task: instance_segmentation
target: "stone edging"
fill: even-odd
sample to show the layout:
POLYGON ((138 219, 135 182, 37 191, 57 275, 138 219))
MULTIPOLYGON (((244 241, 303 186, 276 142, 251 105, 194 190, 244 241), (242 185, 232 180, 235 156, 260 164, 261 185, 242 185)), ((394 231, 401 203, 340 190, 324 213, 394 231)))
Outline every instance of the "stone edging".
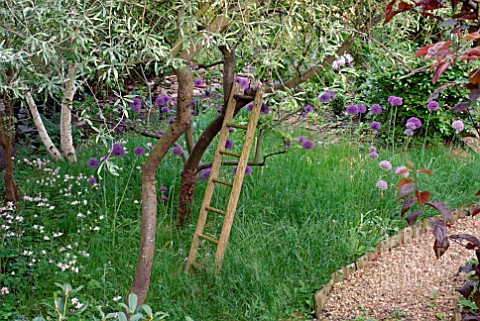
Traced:
MULTIPOLYGON (((328 283, 323 286, 315 295, 315 315, 318 318, 324 307, 328 296, 331 292, 334 285, 355 272, 356 271, 362 269, 377 258, 383 253, 390 251, 390 250, 403 244, 407 244, 411 243, 413 239, 430 230, 428 219, 425 219, 415 225, 404 228, 399 233, 388 238, 378 243, 373 251, 369 251, 355 261, 355 262, 343 267, 337 271, 333 273, 328 283)), ((451 213, 455 221, 466 216, 466 211, 472 212, 477 205, 472 205, 470 206, 463 206, 456 209, 451 213)), ((435 218, 444 217, 439 215, 435 218)))

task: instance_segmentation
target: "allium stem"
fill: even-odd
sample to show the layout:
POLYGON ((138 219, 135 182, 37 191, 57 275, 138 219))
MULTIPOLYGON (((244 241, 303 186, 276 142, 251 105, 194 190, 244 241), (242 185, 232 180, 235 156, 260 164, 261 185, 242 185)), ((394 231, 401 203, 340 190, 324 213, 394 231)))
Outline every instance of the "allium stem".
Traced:
POLYGON ((427 140, 429 126, 429 122, 431 114, 429 113, 427 120, 425 131, 423 146, 422 151, 422 155, 424 154, 427 140))
POLYGON ((480 137, 480 133, 479 129, 476 124, 471 114, 470 109, 471 108, 467 108, 467 113, 469 116, 469 118, 472 123, 472 125, 475 129, 479 137, 480 137))

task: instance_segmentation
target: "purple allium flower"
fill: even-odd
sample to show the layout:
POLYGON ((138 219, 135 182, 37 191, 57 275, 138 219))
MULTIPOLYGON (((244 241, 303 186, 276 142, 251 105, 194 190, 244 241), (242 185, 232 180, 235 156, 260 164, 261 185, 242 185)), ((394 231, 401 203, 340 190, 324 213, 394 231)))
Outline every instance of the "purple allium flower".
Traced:
POLYGON ((285 141, 284 144, 284 146, 289 147, 291 146, 291 142, 289 141, 285 141))
POLYGON ((408 168, 405 166, 400 166, 395 169, 395 174, 400 176, 403 177, 407 177, 409 176, 409 172, 408 171, 404 171, 408 168))
POLYGON ((206 168, 203 172, 200 177, 201 179, 206 180, 209 178, 211 170, 211 168, 206 168))
POLYGON ((360 104, 358 105, 357 106, 360 114, 361 113, 366 113, 366 109, 367 110, 365 105, 364 104, 360 104))
POLYGON ((302 148, 305 149, 312 149, 314 148, 314 144, 313 142, 309 140, 305 140, 302 144, 302 148))
POLYGON ((178 146, 176 146, 172 149, 172 153, 177 156, 183 155, 184 153, 183 149, 181 147, 177 145, 178 146))
POLYGON ((165 106, 161 108, 161 112, 164 113, 169 113, 170 111, 169 107, 165 106))
POLYGON ((87 162, 87 166, 91 167, 92 168, 97 168, 99 165, 99 160, 98 162, 97 158, 90 158, 87 162))
POLYGON ((452 123, 453 130, 454 129, 458 132, 460 132, 464 130, 464 124, 461 120, 457 120, 452 123))
POLYGON ((269 114, 270 110, 269 109, 264 102, 262 102, 262 106, 261 107, 260 112, 264 114, 269 114))
POLYGON ((408 128, 404 131, 405 136, 406 135, 409 136, 413 136, 414 133, 412 129, 408 128))
POLYGON ((377 152, 373 151, 374 152, 370 152, 368 155, 368 158, 375 159, 379 158, 379 154, 377 152))
POLYGON ((416 117, 412 117, 407 120, 406 127, 410 129, 415 130, 421 127, 422 126, 422 122, 416 117))
POLYGON ((323 103, 327 103, 330 102, 331 98, 331 94, 330 91, 328 91, 324 93, 319 97, 319 101, 323 103))
POLYGON ((388 184, 387 182, 383 180, 379 180, 376 184, 376 187, 381 190, 384 191, 388 189, 388 184))
POLYGON ((160 188, 160 192, 166 192, 168 190, 166 186, 161 186, 160 188))
POLYGON ((168 199, 169 198, 165 195, 161 195, 161 201, 167 201, 168 199))
POLYGON ((233 146, 233 142, 231 140, 227 139, 225 145, 225 149, 231 149, 233 146))
POLYGON ((370 128, 373 130, 379 131, 380 129, 380 123, 376 121, 373 121, 372 123, 371 121, 370 128))
POLYGON ((246 89, 249 87, 249 82, 248 78, 240 77, 236 77, 235 76, 234 81, 237 82, 246 89))
POLYGON ((191 115, 194 116, 198 115, 198 112, 197 111, 192 109, 191 111, 191 115))
POLYGON ((139 156, 143 156, 145 153, 144 147, 143 149, 141 146, 138 146, 134 148, 134 154, 139 156))
POLYGON ((229 133, 231 133, 235 132, 235 129, 230 127, 229 129, 229 133))
POLYGON ((251 111, 253 108, 253 103, 252 105, 251 103, 247 105, 246 109, 249 111, 251 111))
POLYGON ((390 96, 387 98, 387 102, 390 104, 392 104, 392 102, 395 97, 396 96, 390 96))
POLYGON ((433 100, 429 102, 427 106, 428 110, 432 111, 436 111, 437 110, 440 108, 438 102, 434 100, 433 100))
POLYGON ((403 99, 400 97, 394 97, 391 102, 391 105, 394 106, 401 106, 403 103, 403 99))
POLYGON ((87 179, 87 183, 92 184, 92 185, 97 183, 96 179, 92 176, 87 179))
POLYGON ((392 169, 392 167, 391 163, 387 160, 384 160, 380 162, 379 165, 380 168, 385 170, 388 171, 392 169))
POLYGON ((158 132, 157 130, 157 134, 160 136, 163 136, 164 135, 164 131, 160 130, 158 132))
MULTIPOLYGON (((247 165, 245 171, 245 175, 247 175, 251 174, 252 170, 252 168, 251 167, 247 165)), ((232 171, 233 174, 236 174, 237 172, 237 166, 235 166, 232 171)))
POLYGON ((302 112, 300 115, 301 118, 306 118, 308 116, 307 112, 302 112))
POLYGON ((332 100, 336 99, 336 92, 333 90, 328 90, 328 92, 330 95, 330 100, 332 100))
POLYGON ((202 86, 203 84, 203 83, 202 79, 198 78, 196 79, 195 79, 193 83, 195 87, 202 86))
POLYGON ((357 106, 352 104, 353 105, 349 105, 346 110, 347 114, 352 115, 358 114, 359 112, 359 110, 357 106))
POLYGON ((197 100, 192 100, 190 104, 192 107, 198 106, 196 105, 198 104, 197 100))
POLYGON ((370 148, 369 146, 369 150, 370 154, 372 152, 377 152, 377 148, 373 146, 371 146, 370 148))
POLYGON ((111 154, 115 156, 123 156, 125 153, 125 151, 122 145, 118 144, 113 144, 111 151, 111 154))
POLYGON ((300 136, 298 139, 298 142, 302 143, 306 141, 306 138, 304 136, 300 136))
POLYGON ((311 112, 313 111, 313 107, 309 105, 308 105, 304 107, 304 111, 307 113, 311 112))
POLYGON ((175 118, 172 118, 168 119, 168 124, 172 124, 176 121, 175 118))
POLYGON ((142 104, 141 100, 137 97, 133 98, 132 102, 130 102, 130 106, 133 111, 136 112, 140 112, 142 105, 142 104))
POLYGON ((166 103, 165 98, 165 96, 158 96, 155 101, 155 104, 160 105, 164 105, 166 103))
POLYGON ((373 104, 370 109, 370 113, 373 114, 381 114, 382 110, 382 107, 378 104, 373 104))

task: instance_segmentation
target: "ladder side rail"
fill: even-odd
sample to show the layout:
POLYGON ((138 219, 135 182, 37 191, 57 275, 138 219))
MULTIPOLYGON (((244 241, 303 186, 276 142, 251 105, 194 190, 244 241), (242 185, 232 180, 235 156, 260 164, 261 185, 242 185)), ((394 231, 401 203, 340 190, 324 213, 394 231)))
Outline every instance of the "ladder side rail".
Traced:
POLYGON ((219 240, 215 260, 216 267, 215 268, 215 273, 218 273, 220 270, 231 229, 244 178, 250 152, 253 142, 263 99, 263 92, 264 88, 260 87, 257 91, 255 96, 254 105, 252 109, 241 154, 237 167, 237 172, 234 179, 231 195, 227 206, 226 213, 219 240))

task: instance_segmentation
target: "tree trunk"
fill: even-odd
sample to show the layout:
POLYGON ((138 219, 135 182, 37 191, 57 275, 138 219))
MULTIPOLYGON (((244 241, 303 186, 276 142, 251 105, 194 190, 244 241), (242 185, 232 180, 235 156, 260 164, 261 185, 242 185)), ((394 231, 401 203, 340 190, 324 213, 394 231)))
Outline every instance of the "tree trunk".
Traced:
POLYGON ((53 143, 47 132, 42 120, 36 104, 30 92, 26 93, 27 100, 27 104, 31 113, 36 127, 39 133, 42 142, 47 149, 47 150, 55 161, 64 160, 60 152, 57 148, 53 143))
POLYGON ((70 162, 76 162, 76 152, 73 143, 71 124, 72 114, 71 116, 72 104, 75 92, 74 83, 75 79, 76 65, 69 67, 68 72, 68 79, 64 86, 64 97, 61 104, 60 127, 60 148, 65 158, 70 162))
POLYGON ((192 120, 190 112, 190 106, 192 97, 193 85, 193 78, 192 71, 187 67, 175 70, 179 81, 177 108, 177 120, 168 128, 163 136, 159 139, 142 167, 142 183, 141 187, 142 199, 142 217, 140 246, 138 260, 135 277, 131 286, 130 293, 135 293, 138 297, 138 305, 143 304, 147 294, 150 280, 155 244, 157 205, 156 180, 156 171, 160 162, 169 150, 190 125, 192 120))
MULTIPOLYGON (((177 209, 177 219, 176 223, 177 227, 183 226, 186 220, 188 220, 191 214, 191 208, 193 201, 196 182, 196 175, 199 163, 205 151, 222 127, 225 110, 228 102, 224 100, 224 107, 221 114, 214 120, 209 125, 203 132, 201 136, 190 152, 187 160, 184 165, 184 168, 181 174, 181 182, 179 190, 179 195, 177 209)), ((233 85, 235 61, 235 47, 230 51, 225 47, 221 45, 220 49, 222 53, 224 62, 223 85, 223 97, 229 97, 231 89, 233 85)))
POLYGON ((5 169, 4 182, 6 191, 5 198, 6 202, 13 202, 15 203, 21 201, 20 197, 17 184, 15 182, 13 176, 13 162, 12 158, 13 154, 13 146, 15 135, 15 125, 13 115, 13 105, 10 105, 5 108, 2 101, 0 101, 0 143, 3 148, 4 152, 5 164, 5 169))

